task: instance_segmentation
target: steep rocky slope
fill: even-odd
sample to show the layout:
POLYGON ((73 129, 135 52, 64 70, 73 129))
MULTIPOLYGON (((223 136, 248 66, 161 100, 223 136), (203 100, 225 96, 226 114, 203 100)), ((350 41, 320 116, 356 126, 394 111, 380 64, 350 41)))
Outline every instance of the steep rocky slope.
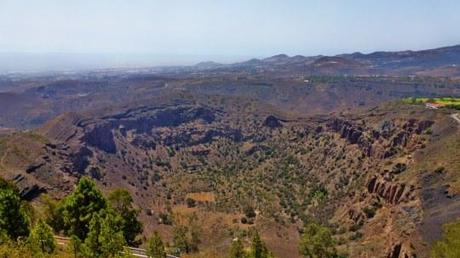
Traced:
POLYGON ((18 133, 1 139, 1 175, 22 183, 32 199, 44 190, 58 197, 70 190, 77 177, 88 174, 107 190, 120 187, 127 188, 133 195, 137 205, 143 209, 141 217, 148 231, 158 228, 168 240, 172 229, 164 220, 166 215, 171 215, 176 219, 196 213, 202 228, 203 249, 211 249, 221 254, 226 250, 233 233, 256 226, 271 249, 280 257, 297 257, 298 232, 305 221, 318 220, 334 229, 340 250, 354 257, 385 257, 426 257, 430 242, 439 236, 440 224, 453 219, 460 209, 455 174, 459 167, 458 150, 452 146, 450 155, 441 155, 442 144, 459 142, 457 124, 443 111, 426 110, 422 107, 397 104, 390 104, 359 113, 298 117, 289 115, 250 99, 183 95, 166 98, 162 97, 124 106, 84 113, 69 113, 61 115, 33 133, 18 133), (255 210, 256 218, 248 217, 244 212, 247 206, 255 210), (187 199, 194 199, 194 205, 188 205, 187 199), (450 206, 445 211, 440 208, 445 204, 450 206), (433 159, 437 158, 427 165, 426 159, 433 159))

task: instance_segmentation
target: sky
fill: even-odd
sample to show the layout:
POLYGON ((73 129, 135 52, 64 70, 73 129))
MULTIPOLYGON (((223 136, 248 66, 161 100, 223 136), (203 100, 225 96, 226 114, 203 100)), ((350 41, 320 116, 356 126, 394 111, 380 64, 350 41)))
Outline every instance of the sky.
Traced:
POLYGON ((460 44, 460 1, 455 0, 262 0, 62 0, 0 0, 0 56, 10 56, 2 64, 16 61, 11 59, 12 54, 23 54, 24 58, 65 56, 69 60, 78 56, 103 55, 108 63, 126 60, 141 64, 182 64, 204 60, 226 62, 255 57, 265 57, 282 53, 290 55, 329 55, 359 51, 365 53, 380 50, 415 50, 460 44))

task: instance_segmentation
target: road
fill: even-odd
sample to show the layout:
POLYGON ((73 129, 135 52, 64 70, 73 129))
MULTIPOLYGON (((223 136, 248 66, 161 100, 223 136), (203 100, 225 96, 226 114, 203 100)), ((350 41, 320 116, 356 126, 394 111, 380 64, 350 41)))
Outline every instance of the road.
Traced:
MULTIPOLYGON (((128 249, 130 254, 135 257, 145 258, 149 258, 145 249, 130 247, 126 247, 126 249, 128 249)), ((66 246, 70 241, 70 238, 66 237, 56 236, 55 237, 57 244, 66 246)), ((170 255, 165 256, 168 258, 181 258, 176 256, 170 255)))
POLYGON ((457 114, 453 114, 450 116, 460 124, 460 113, 455 113, 457 114))

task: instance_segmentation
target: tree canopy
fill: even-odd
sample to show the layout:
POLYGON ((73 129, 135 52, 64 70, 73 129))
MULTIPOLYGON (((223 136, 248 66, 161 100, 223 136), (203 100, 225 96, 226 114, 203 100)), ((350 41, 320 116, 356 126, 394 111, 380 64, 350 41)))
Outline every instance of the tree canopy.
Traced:
POLYGON ((18 193, 13 189, 6 184, 2 184, 0 188, 0 230, 11 239, 15 240, 19 237, 24 237, 28 236, 29 232, 29 219, 25 212, 20 198, 18 193))
POLYGON ((118 228, 118 223, 114 214, 105 210, 102 210, 93 216, 90 222, 88 235, 83 244, 83 254, 87 257, 99 258, 114 257, 123 251, 123 247, 126 243, 122 232, 118 228))
POLYGON ((34 250, 37 250, 42 253, 51 253, 55 250, 56 246, 56 242, 53 235, 52 231, 49 225, 46 224, 43 220, 39 220, 31 232, 28 240, 29 242, 32 246, 34 250))
POLYGON ((132 246, 136 246, 140 243, 136 240, 136 236, 142 232, 142 224, 138 221, 137 217, 139 214, 141 212, 133 207, 133 200, 131 196, 127 190, 123 189, 117 189, 109 194, 108 199, 110 203, 111 207, 120 218, 120 228, 128 245, 132 246))
POLYGON ((332 235, 329 229, 316 223, 310 223, 306 225, 304 233, 301 238, 299 249, 300 254, 305 257, 312 258, 324 258, 337 257, 334 240, 333 241, 332 235))
POLYGON ((107 208, 107 202, 101 191, 98 189, 93 181, 86 177, 82 177, 79 181, 75 190, 69 196, 64 199, 62 206, 63 217, 65 230, 67 235, 75 235, 81 239, 85 239, 89 231, 89 225, 92 217, 100 211, 107 208))
POLYGON ((153 235, 149 240, 147 250, 147 255, 152 258, 167 258, 165 248, 162 240, 161 237, 157 231, 156 230, 153 234, 153 235))

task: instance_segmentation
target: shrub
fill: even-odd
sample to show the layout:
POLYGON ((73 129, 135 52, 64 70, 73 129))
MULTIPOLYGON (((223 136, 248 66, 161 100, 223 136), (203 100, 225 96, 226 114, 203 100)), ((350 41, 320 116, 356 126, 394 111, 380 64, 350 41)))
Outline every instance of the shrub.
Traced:
POLYGON ((243 209, 243 211, 246 217, 249 218, 254 218, 256 215, 254 208, 251 206, 245 206, 243 209))
POLYGON ((53 253, 56 247, 56 243, 50 226, 45 223, 45 222, 41 220, 40 219, 32 230, 28 240, 29 244, 31 245, 34 250, 39 250, 39 252, 44 253, 53 253))
POLYGON ((186 201, 187 206, 188 208, 192 208, 196 206, 196 202, 195 200, 191 198, 187 198, 186 201))
POLYGON ((460 257, 460 221, 443 225, 443 233, 442 237, 439 241, 435 242, 431 250, 431 254, 433 258, 453 258, 460 257))
POLYGON ((150 239, 148 243, 147 251, 147 255, 150 257, 155 258, 167 258, 165 248, 162 240, 161 237, 157 231, 155 231, 153 235, 150 239))
POLYGON ((310 223, 306 225, 306 226, 303 234, 300 241, 299 250, 300 254, 304 256, 304 257, 313 258, 332 257, 336 256, 335 242, 329 229, 316 223, 310 223))
POLYGON ((238 238, 234 240, 233 239, 229 252, 229 258, 245 258, 246 256, 246 254, 244 250, 243 245, 240 239, 238 238))

